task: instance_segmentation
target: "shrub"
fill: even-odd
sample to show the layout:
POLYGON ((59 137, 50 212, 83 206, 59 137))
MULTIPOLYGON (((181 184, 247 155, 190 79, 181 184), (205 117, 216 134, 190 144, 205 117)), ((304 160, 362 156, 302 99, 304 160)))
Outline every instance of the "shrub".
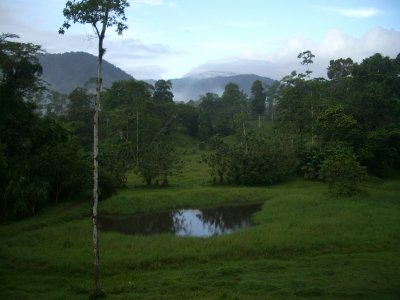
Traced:
POLYGON ((319 174, 319 178, 329 183, 329 189, 332 195, 337 197, 342 196, 351 196, 359 191, 359 183, 366 175, 366 167, 361 166, 351 148, 347 147, 342 144, 336 144, 331 146, 326 150, 325 159, 322 163, 319 174))

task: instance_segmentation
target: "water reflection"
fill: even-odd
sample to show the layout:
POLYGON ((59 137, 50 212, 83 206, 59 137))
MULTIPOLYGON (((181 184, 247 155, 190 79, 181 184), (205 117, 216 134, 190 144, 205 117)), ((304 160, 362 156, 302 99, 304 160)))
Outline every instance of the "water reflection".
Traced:
POLYGON ((161 233, 170 233, 179 236, 210 236, 227 234, 242 228, 251 227, 251 215, 255 212, 261 209, 262 203, 247 205, 218 207, 203 209, 185 209, 159 213, 124 216, 100 216, 99 221, 100 229, 104 231, 115 231, 127 234, 136 234, 147 235, 161 233))

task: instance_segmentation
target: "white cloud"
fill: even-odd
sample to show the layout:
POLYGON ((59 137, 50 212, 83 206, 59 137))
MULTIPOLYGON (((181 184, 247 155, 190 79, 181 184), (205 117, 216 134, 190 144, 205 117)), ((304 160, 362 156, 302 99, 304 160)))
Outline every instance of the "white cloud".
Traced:
POLYGON ((360 18, 366 18, 375 16, 380 14, 381 13, 379 10, 372 8, 361 8, 357 9, 338 9, 337 12, 342 15, 344 16, 360 18))
MULTIPOLYGON (((158 78, 167 71, 163 65, 163 61, 168 61, 169 58, 182 54, 175 51, 166 45, 158 43, 144 42, 141 40, 118 35, 114 34, 110 31, 105 41, 106 53, 104 59, 122 69, 136 78, 144 79, 153 78, 158 78)), ((7 32, 14 33, 20 36, 20 41, 33 43, 41 46, 46 51, 50 53, 60 53, 72 51, 82 51, 97 55, 97 39, 90 26, 79 26, 81 31, 87 32, 82 34, 75 30, 69 30, 63 35, 58 34, 57 27, 52 30, 48 30, 34 22, 20 18, 21 11, 13 10, 9 8, 5 8, 5 14, 3 18, 0 18, 0 32, 7 32)), ((152 0, 155 4, 157 0, 152 0)))
POLYGON ((153 6, 157 6, 165 4, 165 1, 163 0, 136 0, 136 4, 143 4, 153 6))
POLYGON ((247 44, 238 42, 201 42, 203 43, 199 43, 197 46, 205 50, 211 51, 214 50, 233 50, 231 49, 238 50, 242 50, 246 48, 247 46, 247 44))
POLYGON ((143 5, 154 6, 160 6, 165 5, 169 7, 175 7, 177 6, 176 2, 172 1, 162 0, 135 0, 134 5, 136 7, 143 5))
POLYGON ((364 58, 372 55, 378 52, 386 56, 395 57, 400 50, 400 31, 386 29, 379 27, 375 27, 369 31, 359 39, 350 37, 342 33, 338 30, 332 30, 327 33, 324 40, 319 47, 319 51, 324 58, 332 57, 330 58, 350 57, 356 61, 360 61, 364 58))
POLYGON ((365 58, 370 56, 378 52, 385 56, 395 57, 400 52, 400 32, 395 30, 390 30, 378 27, 372 29, 360 38, 354 38, 346 35, 338 30, 334 29, 327 32, 322 42, 318 43, 302 38, 296 38, 288 39, 278 50, 262 54, 254 52, 254 55, 247 53, 234 57, 226 58, 222 60, 215 60, 201 65, 191 70, 187 75, 194 75, 211 71, 220 72, 247 73, 252 73, 270 77, 274 79, 280 79, 284 76, 289 74, 293 69, 304 73, 304 69, 296 55, 304 50, 311 50, 316 56, 311 68, 315 77, 326 76, 326 69, 329 65, 329 60, 350 57, 356 62, 360 62, 365 58))
POLYGON ((319 9, 337 14, 343 16, 347 17, 360 18, 366 18, 373 17, 379 15, 383 13, 382 11, 375 8, 370 7, 366 8, 356 8, 352 9, 324 6, 320 6, 319 9))

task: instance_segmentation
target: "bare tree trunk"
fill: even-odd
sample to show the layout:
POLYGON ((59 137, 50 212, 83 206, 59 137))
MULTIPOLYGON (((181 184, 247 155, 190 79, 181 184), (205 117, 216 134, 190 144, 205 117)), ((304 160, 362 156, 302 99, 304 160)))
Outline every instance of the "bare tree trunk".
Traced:
POLYGON ((311 145, 314 145, 314 130, 315 132, 314 123, 314 107, 313 98, 313 94, 312 85, 311 87, 311 145))
POLYGON ((311 144, 314 145, 315 138, 314 137, 314 130, 315 132, 314 123, 314 106, 312 103, 311 108, 311 115, 312 121, 311 136, 312 134, 311 140, 311 144))
POLYGON ((138 169, 139 159, 139 113, 137 110, 136 127, 137 127, 136 130, 136 166, 138 169))
POLYGON ((245 151, 246 155, 248 153, 248 149, 246 135, 246 129, 244 120, 242 124, 243 126, 243 134, 245 145, 245 151))
POLYGON ((271 107, 271 120, 273 124, 274 121, 274 102, 272 102, 271 107))
POLYGON ((98 156, 99 150, 98 146, 99 142, 99 132, 99 116, 101 95, 102 81, 102 60, 104 53, 103 45, 103 41, 105 36, 106 25, 103 23, 103 28, 101 34, 99 35, 98 54, 98 74, 96 88, 95 110, 94 115, 94 126, 93 153, 93 208, 92 212, 93 230, 93 247, 94 259, 93 263, 94 273, 94 277, 95 293, 98 294, 101 292, 99 279, 100 275, 99 242, 97 221, 98 195, 98 156))
POLYGON ((260 130, 261 126, 261 121, 260 118, 261 120, 261 115, 258 115, 258 127, 260 130))
POLYGON ((93 229, 93 241, 94 263, 94 276, 95 290, 96 292, 100 290, 99 281, 99 243, 97 223, 97 217, 98 195, 98 128, 99 106, 100 97, 101 81, 101 60, 99 59, 98 73, 97 88, 96 86, 97 93, 95 102, 94 125, 94 131, 93 154, 93 209, 92 213, 93 229))

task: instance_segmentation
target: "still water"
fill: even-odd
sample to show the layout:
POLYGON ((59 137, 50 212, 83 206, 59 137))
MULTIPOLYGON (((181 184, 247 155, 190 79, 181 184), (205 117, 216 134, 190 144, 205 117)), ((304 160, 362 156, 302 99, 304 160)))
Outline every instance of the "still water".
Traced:
POLYGON ((240 229, 248 227, 252 225, 251 218, 252 214, 260 210, 263 203, 249 205, 216 207, 204 209, 185 209, 159 213, 122 216, 117 216, 111 215, 99 217, 99 226, 101 231, 115 231, 127 234, 134 234, 147 235, 163 233, 170 233, 179 236, 192 236, 203 237, 227 234, 240 229))

